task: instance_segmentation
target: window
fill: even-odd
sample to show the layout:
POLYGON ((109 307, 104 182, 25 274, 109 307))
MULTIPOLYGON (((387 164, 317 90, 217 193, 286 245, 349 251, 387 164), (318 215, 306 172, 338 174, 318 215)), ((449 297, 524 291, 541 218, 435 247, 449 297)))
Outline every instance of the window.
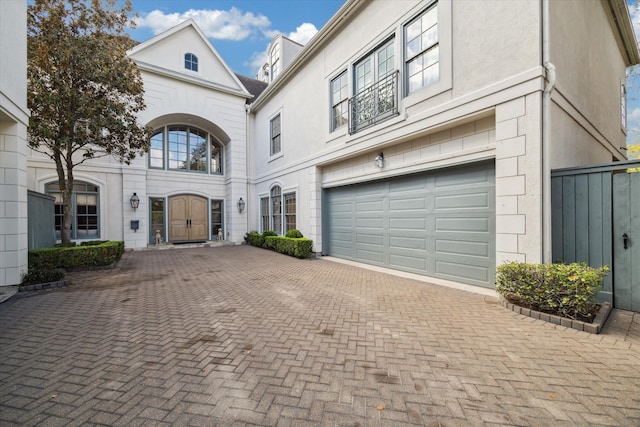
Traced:
POLYGON ((627 97, 625 84, 621 84, 621 126, 624 131, 626 131, 627 125, 627 97))
POLYGON ((284 195, 285 217, 285 232, 296 228, 296 193, 289 193, 284 195))
POLYGON ((331 81, 331 103, 332 107, 331 120, 331 131, 335 130, 348 123, 348 82, 347 73, 346 71, 331 81))
MULTIPOLYGON (((71 227, 71 239, 91 239, 99 237, 99 222, 98 199, 99 191, 97 186, 88 183, 75 181, 72 192, 71 208, 73 211, 73 215, 71 227)), ((55 234, 57 239, 61 239, 61 234, 64 210, 59 184, 56 182, 47 184, 45 188, 46 193, 55 198, 54 215, 55 234)))
POLYGON ((392 117, 398 114, 398 100, 397 79, 398 73, 394 67, 394 39, 390 39, 356 64, 354 68, 354 95, 349 101, 349 132, 353 133, 392 117))
POLYGON ((269 196, 263 196, 260 200, 261 231, 270 230, 279 234, 283 234, 292 229, 297 228, 297 212, 296 193, 294 192, 283 194, 280 186, 274 186, 270 191, 269 196))
POLYGON ((164 198, 151 198, 150 201, 151 213, 150 211, 151 219, 150 224, 151 222, 149 241, 151 243, 155 243, 155 238, 157 230, 160 232, 161 240, 162 242, 166 242, 165 233, 165 219, 164 212, 165 202, 164 198))
POLYGON ((271 189, 270 195, 271 201, 271 214, 272 220, 271 222, 272 228, 270 229, 278 234, 282 234, 282 211, 281 188, 278 186, 276 186, 271 189))
POLYGON ((421 88, 426 87, 438 81, 440 77, 440 53, 438 27, 438 4, 436 3, 404 27, 404 47, 406 83, 407 93, 411 93, 421 88))
MULTIPOLYGON (((211 200, 211 240, 218 240, 218 233, 221 228, 224 233, 223 224, 223 200, 211 200)), ((224 234, 223 235, 224 240, 224 234)))
POLYGON ((269 197, 263 197, 260 199, 261 221, 261 231, 263 232, 270 229, 269 210, 269 197))
POLYGON ((186 126, 170 126, 159 130, 151 136, 149 155, 149 168, 179 170, 191 172, 218 174, 223 174, 223 162, 222 158, 223 146, 208 133, 199 129, 186 126))
POLYGON ((197 56, 191 53, 186 53, 184 57, 185 63, 185 68, 196 72, 198 71, 198 60, 197 56))
POLYGON ((271 120, 270 125, 270 133, 271 137, 270 148, 270 153, 272 156, 281 152, 281 117, 279 113, 276 117, 271 120))
POLYGON ((271 51, 271 74, 270 81, 273 81, 279 74, 281 70, 280 55, 280 43, 276 43, 271 51))

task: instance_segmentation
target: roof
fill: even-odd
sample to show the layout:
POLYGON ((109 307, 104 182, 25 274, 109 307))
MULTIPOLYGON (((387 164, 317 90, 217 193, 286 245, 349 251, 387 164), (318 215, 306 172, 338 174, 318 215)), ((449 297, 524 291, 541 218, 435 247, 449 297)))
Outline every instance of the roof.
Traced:
POLYGON ((250 104, 265 90, 268 85, 267 83, 259 80, 241 75, 236 73, 236 76, 247 90, 253 97, 249 99, 245 103, 250 104))

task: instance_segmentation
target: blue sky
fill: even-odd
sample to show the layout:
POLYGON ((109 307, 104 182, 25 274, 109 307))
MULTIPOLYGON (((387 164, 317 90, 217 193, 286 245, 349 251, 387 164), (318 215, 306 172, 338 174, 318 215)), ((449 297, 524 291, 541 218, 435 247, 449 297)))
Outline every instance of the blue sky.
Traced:
POLYGON ((306 43, 330 18, 343 4, 345 0, 144 0, 132 0, 134 10, 139 16, 136 29, 129 32, 136 41, 144 41, 161 32, 189 18, 193 18, 217 50, 233 71, 253 78, 260 67, 266 62, 266 49, 276 34, 282 34, 302 44, 306 43))
MULTIPOLYGON (((628 106, 627 110, 628 114, 627 128, 628 130, 627 137, 627 144, 635 144, 640 143, 640 66, 636 66, 633 70, 629 70, 627 80, 627 92, 628 106)), ((637 0, 627 0, 637 39, 640 41, 640 2, 637 0)))

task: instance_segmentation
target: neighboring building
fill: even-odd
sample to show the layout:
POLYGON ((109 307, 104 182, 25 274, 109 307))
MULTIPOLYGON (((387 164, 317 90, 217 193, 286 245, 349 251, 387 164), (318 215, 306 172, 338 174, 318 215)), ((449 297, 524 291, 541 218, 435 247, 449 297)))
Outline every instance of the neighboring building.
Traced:
MULTIPOLYGON (((624 0, 550 2, 545 0, 417 2, 413 0, 377 1, 349 0, 304 48, 279 35, 269 47, 269 61, 257 76, 259 81, 235 75, 191 20, 136 46, 130 53, 142 71, 148 107, 139 120, 155 129, 149 154, 127 166, 102 158, 76 169, 78 217, 92 211, 94 228, 76 229, 76 238, 124 239, 128 248, 142 248, 154 243, 156 230, 169 242, 217 240, 220 227, 226 240, 240 244, 246 231, 271 229, 281 234, 294 227, 313 240, 315 252, 483 287, 494 287, 495 266, 506 260, 550 261, 550 171, 554 168, 601 163, 625 159, 625 68, 640 61, 640 57, 624 0), (136 211, 128 201, 134 193, 142 200, 136 211), (131 230, 131 220, 139 220, 139 230, 131 230), (247 208, 239 212, 240 198, 247 208)), ((55 195, 55 172, 48 161, 33 153, 29 161, 29 188, 55 195)))
POLYGON ((28 229, 27 224, 27 130, 29 115, 27 107, 27 26, 26 0, 2 0, 0 4, 0 286, 13 285, 20 283, 23 274, 27 272, 28 229))

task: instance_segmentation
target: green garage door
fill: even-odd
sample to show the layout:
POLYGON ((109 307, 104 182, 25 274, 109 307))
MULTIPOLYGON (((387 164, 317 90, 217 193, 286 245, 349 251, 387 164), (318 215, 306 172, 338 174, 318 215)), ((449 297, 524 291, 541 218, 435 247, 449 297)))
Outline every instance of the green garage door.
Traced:
POLYGON ((417 174, 366 183, 325 189, 325 232, 326 254, 340 258, 491 288, 495 286, 495 169, 493 161, 440 170, 436 172, 417 174))

